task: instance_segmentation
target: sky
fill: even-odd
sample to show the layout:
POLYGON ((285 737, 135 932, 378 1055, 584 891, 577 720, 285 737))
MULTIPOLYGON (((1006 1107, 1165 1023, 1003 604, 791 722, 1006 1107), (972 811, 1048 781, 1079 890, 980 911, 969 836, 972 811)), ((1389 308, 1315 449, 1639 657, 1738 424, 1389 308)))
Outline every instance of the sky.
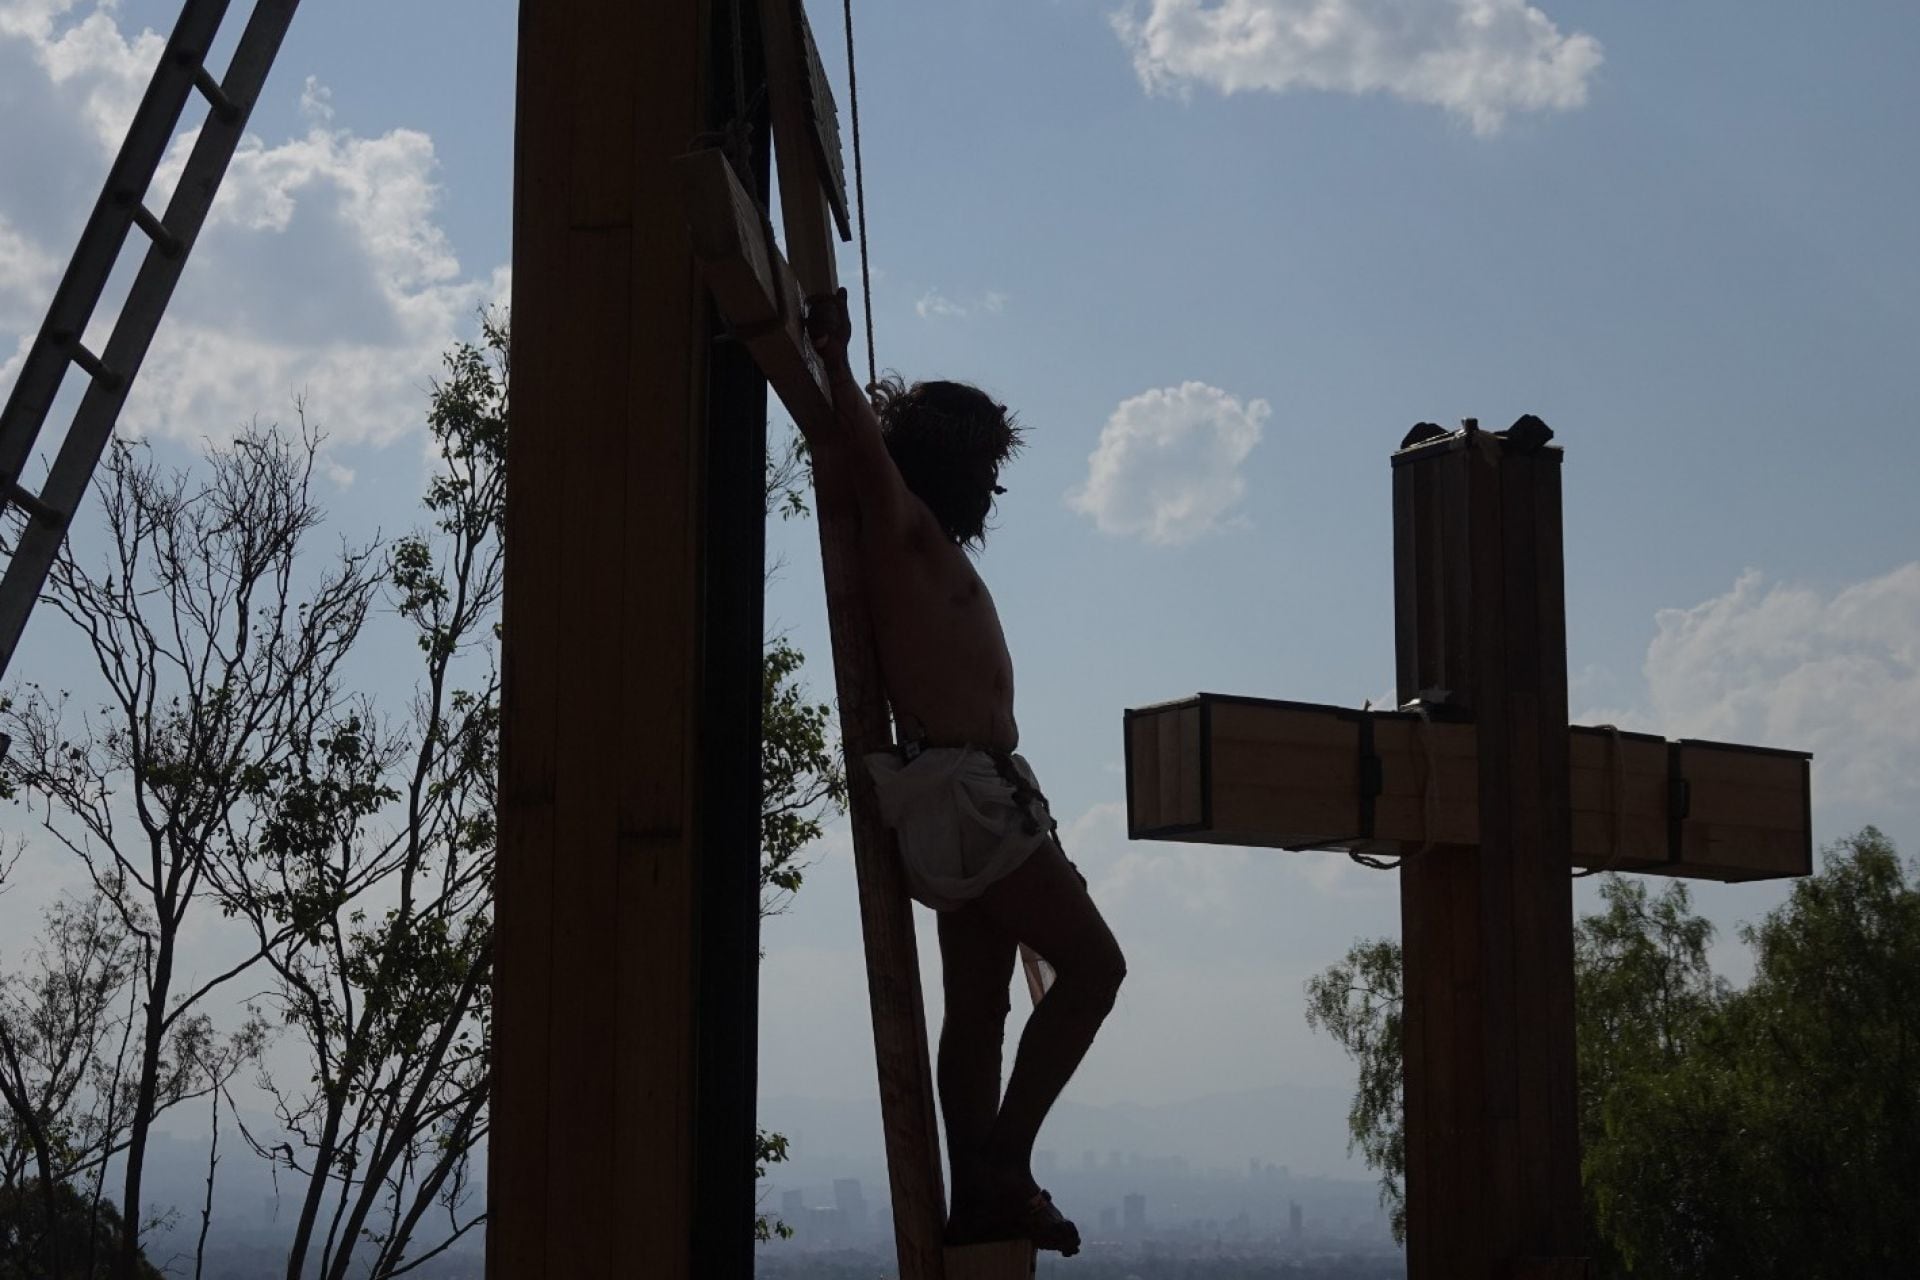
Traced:
MULTIPOLYGON (((1358 939, 1397 933, 1397 880, 1341 857, 1128 842, 1123 818, 1122 709, 1204 690, 1357 705, 1393 695, 1389 453, 1412 422, 1541 415, 1565 447, 1566 574, 1572 711, 1576 721, 1813 750, 1816 841, 1877 823, 1909 854, 1920 849, 1920 650, 1920 395, 1911 371, 1920 337, 1920 171, 1912 162, 1920 9, 1897 0, 1814 6, 1769 0, 1539 0, 978 0, 965 4, 855 2, 876 336, 883 368, 980 382, 1030 429, 980 562, 1015 654, 1022 744, 1131 963, 1119 1006, 1068 1095, 1086 1104, 1155 1103, 1279 1084, 1350 1085, 1341 1052, 1304 1026, 1301 984, 1358 939)), ((296 397, 328 434, 328 507, 347 534, 409 527, 428 464, 421 408, 441 350, 474 332, 476 308, 508 298, 515 9, 503 0, 334 0, 304 5, 122 424, 182 458, 252 420, 292 422, 296 397)), ((0 0, 0 391, 10 384, 175 9, 151 0, 0 0)), ((873 1097, 873 1070, 848 838, 831 830, 792 909, 764 930, 762 1094, 873 1097)), ((801 521, 776 527, 768 622, 799 644, 817 697, 831 692, 815 532, 801 521)), ((1786 887, 1697 885, 1694 903, 1722 928, 1714 961, 1736 979, 1747 971, 1734 928, 1783 901, 1786 887)), ((46 684, 80 677, 43 616, 15 664, 46 684)), ((837 9, 810 5, 847 119, 837 9)), ((939 1014, 929 918, 920 914, 931 1017, 939 1014)))

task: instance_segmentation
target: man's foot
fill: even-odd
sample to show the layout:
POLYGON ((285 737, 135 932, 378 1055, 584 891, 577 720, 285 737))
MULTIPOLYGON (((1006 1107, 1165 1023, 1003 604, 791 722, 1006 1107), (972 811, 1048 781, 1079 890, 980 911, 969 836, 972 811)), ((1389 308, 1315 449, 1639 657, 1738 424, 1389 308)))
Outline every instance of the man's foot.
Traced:
POLYGON ((1060 1252, 1064 1256, 1073 1256, 1080 1248, 1080 1238, 1075 1224, 1060 1213, 1045 1190, 1037 1189, 1027 1198, 1001 1202, 981 1210, 955 1213, 948 1223, 945 1244, 961 1245, 1027 1238, 1037 1249, 1060 1252))

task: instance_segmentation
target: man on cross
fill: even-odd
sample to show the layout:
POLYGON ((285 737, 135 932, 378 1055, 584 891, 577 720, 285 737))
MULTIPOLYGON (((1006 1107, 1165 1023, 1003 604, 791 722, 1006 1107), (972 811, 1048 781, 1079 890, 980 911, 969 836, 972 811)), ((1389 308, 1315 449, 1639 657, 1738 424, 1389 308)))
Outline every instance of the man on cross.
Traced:
POLYGON ((808 305, 807 333, 830 374, 837 431, 806 433, 815 458, 844 474, 858 504, 860 558, 881 672, 898 731, 895 750, 867 757, 882 815, 897 834, 909 892, 937 912, 946 1009, 938 1047, 937 1076, 951 1171, 947 1244, 1028 1237, 1036 1247, 1075 1254, 1080 1235, 1031 1176, 1031 1154, 1039 1129, 1114 1003, 1126 967, 1118 946, 1057 838, 1057 824, 1018 745, 1011 661, 994 604, 966 551, 982 544, 1001 468, 1022 443, 1008 410, 974 387, 951 382, 880 382, 869 397, 849 368, 847 294, 843 289, 808 305), (1017 949, 1023 944, 1045 959, 1057 976, 1027 1022, 1003 1097, 1001 1090, 1003 1039, 1017 949))

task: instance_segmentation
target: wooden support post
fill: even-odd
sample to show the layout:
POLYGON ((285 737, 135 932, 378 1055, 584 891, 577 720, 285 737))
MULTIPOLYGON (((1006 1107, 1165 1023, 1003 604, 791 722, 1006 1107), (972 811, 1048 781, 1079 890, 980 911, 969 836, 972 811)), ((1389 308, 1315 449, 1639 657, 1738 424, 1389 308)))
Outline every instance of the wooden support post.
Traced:
POLYGON ((673 158, 722 119, 734 60, 726 5, 709 0, 525 0, 521 8, 507 538, 488 1274, 514 1280, 581 1276, 750 1277, 757 967, 758 771, 765 391, 745 359, 711 350, 713 319, 681 211, 673 158))
POLYGON ((1402 703, 1441 688, 1472 713, 1478 726, 1479 843, 1402 864, 1408 1239, 1411 1280, 1511 1275, 1519 1260, 1575 1259, 1581 1235, 1572 1006, 1572 925, 1559 449, 1514 452, 1489 435, 1473 432, 1396 454, 1393 473, 1398 687, 1402 703))
MULTIPOLYGON (((945 1210, 937 1116, 913 921, 894 836, 881 819, 862 757, 892 744, 891 720, 874 645, 858 553, 858 506, 845 478, 816 458, 814 484, 854 849, 898 1261, 902 1280, 946 1280, 942 1240, 945 1210)), ((804 73, 810 62, 798 0, 761 0, 768 92, 778 159, 787 259, 769 244, 763 202, 752 199, 716 152, 690 153, 678 166, 687 216, 710 285, 722 310, 800 425, 823 430, 838 430, 825 380, 800 325, 803 300, 837 288, 832 212, 813 119, 821 95, 804 73)))
POLYGON ((1035 1275, 1037 1263, 1036 1252, 1030 1241, 1015 1240, 976 1245, 952 1247, 945 1250, 946 1280, 1030 1280, 1035 1275))

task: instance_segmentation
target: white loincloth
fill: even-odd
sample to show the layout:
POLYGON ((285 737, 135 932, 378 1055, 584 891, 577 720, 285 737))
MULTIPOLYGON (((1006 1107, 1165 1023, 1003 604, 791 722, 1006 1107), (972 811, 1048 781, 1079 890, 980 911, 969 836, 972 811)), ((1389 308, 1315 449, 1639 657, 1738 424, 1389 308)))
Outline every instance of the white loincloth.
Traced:
MULTIPOLYGON (((907 762, 892 752, 868 754, 864 759, 873 778, 883 820, 897 833, 909 894, 934 910, 957 910, 1019 867, 1036 849, 1048 843, 1055 825, 1044 798, 1036 794, 1024 808, 1013 801, 1014 787, 1000 775, 989 752, 973 747, 929 747, 907 762)), ((1020 754, 1010 755, 1016 769, 1038 793, 1031 768, 1020 754)))

